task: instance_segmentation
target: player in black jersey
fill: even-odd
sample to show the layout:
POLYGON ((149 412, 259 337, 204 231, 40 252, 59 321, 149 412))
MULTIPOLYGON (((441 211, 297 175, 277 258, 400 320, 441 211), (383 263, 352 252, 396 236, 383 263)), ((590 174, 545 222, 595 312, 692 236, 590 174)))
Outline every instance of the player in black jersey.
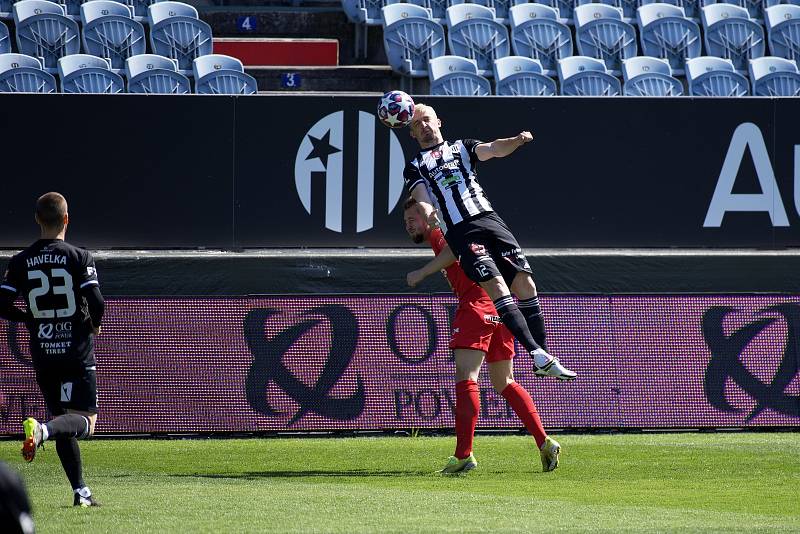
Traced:
POLYGON ((410 193, 422 206, 433 225, 441 226, 448 244, 469 278, 480 284, 492 299, 503 322, 532 356, 536 375, 552 376, 562 380, 572 380, 577 376, 547 352, 545 326, 531 269, 517 241, 505 223, 494 211, 476 177, 477 162, 507 156, 533 139, 530 132, 524 131, 514 137, 485 142, 469 139, 448 142, 442 137, 440 120, 432 107, 417 103, 410 127, 411 135, 419 143, 421 150, 406 166, 404 173, 405 183, 410 193), (519 298, 519 306, 513 301, 512 292, 519 298))
POLYGON ((41 228, 41 239, 12 258, 0 286, 0 317, 14 322, 24 322, 30 334, 30 348, 37 381, 49 412, 54 418, 43 425, 31 417, 23 422, 25 437, 22 453, 26 461, 32 462, 38 449, 46 440, 55 441, 57 452, 74 492, 74 506, 98 506, 83 478, 80 451, 77 439, 93 435, 97 414, 96 364, 94 353, 94 338, 99 332, 104 306, 94 261, 90 253, 66 243, 64 239, 69 220, 66 200, 61 194, 51 192, 39 197, 36 206, 36 220, 41 228), (13 302, 20 293, 27 304, 27 312, 16 308, 13 302))

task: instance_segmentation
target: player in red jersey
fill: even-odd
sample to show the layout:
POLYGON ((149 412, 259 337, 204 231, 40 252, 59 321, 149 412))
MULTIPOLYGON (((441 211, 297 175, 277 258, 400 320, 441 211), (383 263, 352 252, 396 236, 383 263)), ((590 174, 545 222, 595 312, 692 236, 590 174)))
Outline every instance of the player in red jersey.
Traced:
POLYGON ((445 474, 464 473, 478 466, 472 451, 474 432, 480 407, 479 392, 477 381, 482 361, 486 359, 493 388, 505 398, 536 441, 540 454, 544 471, 551 471, 558 466, 560 445, 546 434, 534 403, 527 391, 513 379, 514 338, 509 330, 503 325, 489 296, 479 285, 468 278, 448 246, 440 229, 431 228, 420 205, 410 197, 403 206, 406 231, 415 243, 429 242, 436 257, 422 268, 408 274, 407 283, 413 288, 431 274, 442 271, 460 301, 454 319, 450 347, 454 352, 456 368, 456 395, 455 424, 457 439, 455 452, 441 472, 445 474))

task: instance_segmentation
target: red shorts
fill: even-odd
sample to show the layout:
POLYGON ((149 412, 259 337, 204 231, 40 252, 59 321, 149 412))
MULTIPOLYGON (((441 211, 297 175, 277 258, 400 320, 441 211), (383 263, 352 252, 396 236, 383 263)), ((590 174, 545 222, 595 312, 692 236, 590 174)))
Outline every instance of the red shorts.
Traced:
POLYGON ((496 313, 493 303, 488 296, 472 300, 461 301, 455 315, 451 340, 449 345, 451 349, 471 349, 486 352, 486 361, 490 363, 507 360, 512 360, 515 354, 514 338, 510 332, 502 323, 496 313))

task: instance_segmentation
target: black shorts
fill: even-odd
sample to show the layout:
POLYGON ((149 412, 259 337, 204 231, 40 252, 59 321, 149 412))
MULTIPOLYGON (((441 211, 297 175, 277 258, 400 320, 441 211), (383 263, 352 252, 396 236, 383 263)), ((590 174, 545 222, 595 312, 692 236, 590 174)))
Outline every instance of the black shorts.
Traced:
POLYGON ((517 273, 521 272, 532 273, 530 266, 513 234, 502 219, 494 212, 490 212, 457 224, 449 229, 445 237, 452 251, 459 260, 462 269, 470 279, 479 283, 501 275, 507 285, 511 285, 517 273))
POLYGON ((97 400, 97 392, 96 371, 92 368, 76 367, 78 368, 68 370, 53 368, 36 369, 37 382, 44 397, 47 408, 52 416, 62 415, 69 409, 94 413, 98 413, 97 400))

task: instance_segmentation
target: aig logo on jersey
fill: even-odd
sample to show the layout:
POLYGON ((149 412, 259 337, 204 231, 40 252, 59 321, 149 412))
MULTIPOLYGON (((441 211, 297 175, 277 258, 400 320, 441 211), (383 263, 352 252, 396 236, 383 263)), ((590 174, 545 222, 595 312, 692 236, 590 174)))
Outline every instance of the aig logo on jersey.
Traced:
POLYGON ((375 226, 375 217, 390 214, 399 201, 403 187, 404 154, 400 143, 394 131, 380 126, 373 114, 361 111, 346 115, 343 110, 325 116, 313 125, 302 139, 295 159, 295 186, 302 204, 308 214, 320 217, 327 229, 340 233, 357 233, 369 230, 375 226))

